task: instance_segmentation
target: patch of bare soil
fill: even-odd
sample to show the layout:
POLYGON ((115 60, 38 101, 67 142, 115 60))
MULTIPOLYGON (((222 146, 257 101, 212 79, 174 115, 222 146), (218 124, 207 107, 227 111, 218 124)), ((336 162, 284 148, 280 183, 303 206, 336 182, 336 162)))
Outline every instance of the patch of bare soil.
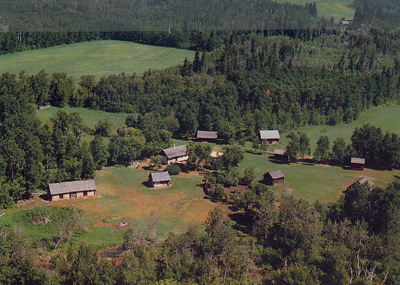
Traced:
POLYGON ((246 193, 250 191, 250 190, 249 186, 241 185, 237 185, 239 186, 233 186, 225 188, 225 191, 229 194, 231 194, 239 190, 240 191, 243 193, 246 193))

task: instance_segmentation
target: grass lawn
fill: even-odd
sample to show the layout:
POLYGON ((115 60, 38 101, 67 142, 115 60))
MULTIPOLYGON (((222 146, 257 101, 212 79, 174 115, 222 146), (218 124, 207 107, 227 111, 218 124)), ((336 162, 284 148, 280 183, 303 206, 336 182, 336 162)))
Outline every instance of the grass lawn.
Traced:
MULTIPOLYGON (((400 125, 398 122, 398 118, 400 118, 400 105, 393 104, 391 105, 383 105, 371 108, 360 115, 358 119, 348 124, 343 124, 336 126, 329 126, 325 125, 321 126, 306 126, 301 129, 310 139, 310 143, 312 151, 315 149, 317 140, 324 135, 328 136, 331 143, 338 137, 343 137, 348 144, 352 141, 350 139, 355 127, 360 127, 365 124, 373 125, 381 128, 385 132, 387 131, 396 133, 400 135, 400 125)), ((281 139, 282 145, 285 146, 290 140, 285 136, 288 134, 282 134, 281 139)), ((267 150, 273 150, 275 147, 271 147, 267 150)))
POLYGON ((307 3, 311 3, 316 2, 318 15, 320 17, 325 17, 325 19, 329 19, 333 16, 336 24, 343 17, 354 17, 355 10, 350 7, 354 0, 317 0, 313 1, 303 0, 278 0, 277 2, 303 5, 303 6, 307 3))
POLYGON ((400 171, 380 171, 369 169, 362 171, 354 171, 340 167, 323 165, 291 164, 282 164, 276 163, 271 160, 265 155, 258 155, 246 153, 245 158, 238 168, 242 171, 246 168, 250 167, 254 167, 256 176, 258 180, 262 180, 264 174, 270 171, 282 170, 285 175, 285 184, 270 187, 279 198, 283 189, 288 188, 293 189, 294 197, 306 199, 311 202, 318 200, 324 202, 336 201, 344 190, 351 184, 363 176, 369 176, 374 182, 376 187, 385 187, 400 176, 400 171))
POLYGON ((194 56, 194 51, 179 49, 146 45, 130 42, 107 40, 101 40, 53 47, 4 55, 0 55, 0 73, 8 72, 18 74, 21 70, 25 70, 29 74, 35 74, 43 68, 49 74, 56 72, 66 72, 68 76, 72 76, 77 84, 81 75, 88 74, 94 75, 97 79, 112 74, 118 74, 122 73, 131 74, 135 73, 140 74, 150 69, 163 69, 183 63, 185 57, 192 60, 194 56))
POLYGON ((63 110, 67 113, 71 113, 75 112, 79 113, 84 123, 87 127, 94 128, 98 121, 102 119, 108 118, 112 125, 112 129, 115 130, 119 127, 123 125, 128 114, 124 113, 109 113, 104 111, 85 108, 82 107, 76 108, 67 107, 63 108, 53 107, 44 110, 40 110, 36 111, 36 115, 39 120, 44 124, 52 125, 51 120, 56 114, 59 110, 63 110))

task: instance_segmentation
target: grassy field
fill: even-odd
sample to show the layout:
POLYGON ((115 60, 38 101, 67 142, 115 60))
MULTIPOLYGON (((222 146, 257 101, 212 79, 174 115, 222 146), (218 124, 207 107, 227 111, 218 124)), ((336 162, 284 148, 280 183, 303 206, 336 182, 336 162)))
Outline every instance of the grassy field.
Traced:
MULTIPOLYGON (((191 224, 199 224, 203 223, 209 211, 217 205, 206 199, 201 187, 202 177, 196 172, 187 174, 183 173, 173 177, 174 185, 169 188, 155 190, 149 188, 143 183, 147 181, 150 170, 112 167, 108 167, 96 173, 95 179, 98 189, 98 197, 94 198, 68 200, 55 202, 48 202, 39 198, 17 207, 0 218, 6 224, 25 225, 27 233, 38 238, 55 235, 56 226, 50 226, 45 230, 41 230, 42 225, 31 225, 27 219, 24 209, 39 206, 73 206, 84 211, 86 230, 74 238, 75 241, 81 241, 112 246, 121 243, 124 228, 120 229, 115 225, 121 221, 127 221, 133 226, 141 225, 146 226, 152 211, 158 218, 158 236, 163 237, 170 231, 181 231, 191 224)), ((303 198, 311 202, 318 200, 322 202, 336 201, 347 187, 358 179, 366 175, 370 176, 377 187, 384 187, 400 177, 400 171, 379 171, 368 169, 362 172, 354 171, 340 167, 322 165, 292 164, 280 164, 273 161, 268 156, 246 153, 243 162, 237 167, 241 171, 249 167, 254 167, 257 180, 262 180, 264 173, 275 170, 282 170, 286 176, 284 185, 270 187, 279 198, 284 188, 294 189, 294 197, 303 198)), ((303 131, 309 136, 313 149, 319 136, 326 135, 333 141, 337 136, 342 136, 349 142, 354 128, 369 123, 400 134, 400 126, 396 123, 400 115, 400 105, 390 105, 372 108, 361 115, 358 120, 346 125, 332 127, 328 126, 305 127, 303 131)), ((124 123, 126 114, 114 114, 80 108, 63 108, 69 112, 79 112, 85 123, 88 127, 92 127, 102 118, 108 117, 116 128, 124 123)), ((52 108, 36 112, 42 123, 49 123, 52 116, 57 112, 58 108, 52 108)), ((188 143, 181 140, 173 140, 174 144, 179 145, 188 143)), ((220 149, 223 145, 210 144, 215 148, 220 149)), ((282 134, 283 143, 287 143, 287 138, 282 134)), ((273 150, 272 146, 269 151, 273 150)))
POLYGON ((112 125, 112 129, 115 130, 119 127, 123 125, 128 114, 124 113, 109 113, 104 111, 85 108, 79 107, 81 108, 76 108, 66 107, 64 108, 52 107, 50 108, 36 111, 36 115, 39 120, 44 124, 52 125, 51 120, 56 114, 60 109, 68 113, 72 113, 75 112, 79 113, 82 119, 85 126, 92 128, 98 123, 98 121, 103 119, 108 118, 112 125))
POLYGON ((303 0, 279 0, 276 2, 304 5, 307 3, 311 3, 316 2, 318 15, 320 17, 325 17, 327 20, 334 16, 334 21, 337 22, 343 17, 354 17, 355 10, 350 7, 354 0, 317 0, 313 1, 303 0))
POLYGON ((254 167, 258 180, 262 180, 264 174, 270 171, 282 170, 285 175, 285 183, 281 185, 270 187, 279 198, 283 189, 288 188, 293 189, 294 197, 306 199, 311 202, 318 200, 322 202, 327 202, 336 201, 344 190, 351 184, 364 176, 369 176, 374 182, 376 187, 385 187, 400 176, 400 171, 380 171, 369 169, 362 171, 353 171, 340 167, 323 165, 301 164, 280 164, 275 162, 265 155, 257 155, 247 153, 243 162, 238 166, 241 171, 248 167, 254 167))
POLYGON ((112 222, 128 221, 132 227, 140 225, 146 227, 152 211, 158 218, 157 234, 162 237, 171 231, 182 231, 189 225, 203 223, 209 211, 217 206, 209 200, 204 198, 204 194, 201 187, 202 179, 196 172, 188 174, 182 173, 172 178, 174 183, 172 187, 157 190, 148 188, 145 184, 151 171, 139 169, 109 167, 97 172, 95 179, 99 195, 94 198, 79 199, 50 202, 37 198, 26 205, 20 206, 13 210, 8 211, 0 220, 7 225, 17 224, 25 226, 28 234, 41 239, 47 235, 55 235, 56 226, 49 224, 43 234, 39 228, 46 228, 42 225, 32 225, 26 217, 25 209, 31 206, 51 206, 60 207, 71 206, 83 210, 86 226, 86 230, 78 236, 74 240, 113 246, 122 243, 122 235, 125 228, 116 228, 112 222))
POLYGON ((86 42, 68 45, 63 45, 49 48, 4 55, 0 55, 0 73, 8 72, 18 74, 21 70, 25 70, 29 74, 34 74, 44 68, 48 74, 56 72, 66 72, 68 75, 73 76, 76 82, 78 81, 80 76, 86 74, 92 74, 98 79, 106 75, 123 73, 130 74, 136 73, 140 74, 150 69, 163 69, 183 63, 185 57, 192 60, 195 52, 187 50, 153 46, 121 41, 106 40, 98 41, 86 42))
MULTIPOLYGON (((361 114, 358 119, 348 124, 343 124, 335 126, 329 126, 325 125, 319 126, 307 126, 300 129, 309 137, 312 151, 315 149, 317 140, 322 136, 326 135, 332 143, 335 138, 342 137, 345 139, 346 143, 351 143, 350 139, 355 127, 360 127, 365 124, 373 125, 381 128, 385 132, 387 131, 396 133, 400 135, 400 124, 398 124, 398 118, 400 118, 400 105, 394 104, 390 105, 383 105, 371 108, 361 114)), ((281 141, 284 147, 290 139, 286 138, 286 134, 281 134, 281 141)), ((273 147, 267 150, 272 150, 275 148, 273 147)))

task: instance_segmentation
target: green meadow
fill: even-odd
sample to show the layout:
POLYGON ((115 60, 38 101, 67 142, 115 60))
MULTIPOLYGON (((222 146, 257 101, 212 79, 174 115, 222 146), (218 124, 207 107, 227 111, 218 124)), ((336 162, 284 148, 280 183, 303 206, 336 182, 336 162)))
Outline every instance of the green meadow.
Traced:
MULTIPOLYGON (((355 128, 360 127, 365 124, 369 124, 381 128, 384 133, 387 131, 392 133, 396 133, 400 135, 400 125, 398 121, 400 117, 400 105, 395 104, 383 105, 377 107, 373 107, 360 114, 358 119, 348 124, 343 124, 335 126, 329 126, 325 125, 319 126, 307 126, 300 129, 309 137, 312 151, 315 149, 317 140, 324 135, 328 137, 331 143, 338 137, 343 137, 347 144, 351 142, 350 138, 355 128)), ((288 134, 282 134, 282 144, 286 145, 289 140, 286 136, 288 134)))
POLYGON ((146 45, 130 42, 107 40, 102 40, 66 45, 62 45, 48 48, 3 55, 0 56, 0 73, 7 72, 17 74, 22 70, 26 71, 29 74, 35 74, 44 68, 48 74, 56 72, 64 72, 73 77, 77 83, 81 75, 88 74, 94 75, 97 79, 112 74, 118 74, 122 73, 131 74, 135 73, 140 74, 148 70, 163 69, 183 63, 185 57, 192 60, 194 56, 194 51, 179 49, 146 45))
POLYGON ((278 0, 277 2, 303 5, 303 6, 307 3, 311 3, 316 2, 318 15, 320 17, 325 17, 327 20, 334 16, 334 20, 337 24, 342 17, 354 17, 355 10, 351 6, 354 0, 317 0, 313 1, 305 0, 278 0))
MULTIPOLYGON (((46 242, 46 236, 56 236, 56 225, 33 225, 26 216, 26 209, 39 206, 51 206, 58 207, 73 206, 83 211, 85 219, 86 230, 79 233, 73 240, 109 246, 121 244, 124 228, 115 227, 121 221, 127 221, 134 227, 139 225, 146 227, 152 212, 158 219, 157 234, 162 238, 170 231, 179 232, 192 224, 202 224, 206 218, 209 211, 217 205, 206 198, 201 187, 203 177, 197 172, 183 173, 172 177, 174 183, 172 187, 156 190, 147 187, 145 183, 151 170, 120 167, 107 167, 97 172, 95 179, 99 195, 94 198, 68 200, 53 202, 48 202, 38 198, 34 201, 29 201, 27 206, 17 206, 0 218, 7 225, 16 224, 20 227, 25 228, 28 234, 46 242)), ((284 189, 289 188, 293 190, 293 195, 297 198, 303 198, 310 202, 318 200, 322 202, 329 202, 336 201, 347 187, 360 178, 366 175, 372 178, 376 187, 384 187, 400 177, 400 171, 381 171, 366 169, 362 172, 354 171, 340 167, 305 163, 289 164, 278 163, 269 157, 275 147, 269 147, 267 155, 261 155, 246 153, 244 159, 237 168, 240 172, 249 167, 254 167, 257 181, 261 181, 265 173, 276 170, 282 170, 285 175, 285 184, 269 187, 279 199, 284 189)), ((385 105, 372 108, 363 113, 355 122, 338 126, 318 126, 304 127, 303 131, 308 135, 313 151, 317 140, 322 135, 327 135, 332 142, 336 137, 343 136, 348 143, 354 128, 368 123, 380 127, 385 131, 400 133, 400 127, 397 123, 400 113, 400 105, 385 105)), ((116 114, 82 108, 63 108, 68 112, 79 112, 85 125, 91 128, 101 119, 107 117, 114 125, 114 129, 123 124, 127 114, 116 114)), ((53 107, 47 110, 37 111, 37 115, 43 123, 50 123, 50 119, 60 109, 53 107)), ((186 144, 186 141, 174 139, 173 143, 177 145, 186 144)), ((211 144, 215 150, 220 149, 225 145, 211 144)), ((282 134, 283 148, 289 139, 282 134)), ((84 139, 91 139, 90 135, 84 139)))

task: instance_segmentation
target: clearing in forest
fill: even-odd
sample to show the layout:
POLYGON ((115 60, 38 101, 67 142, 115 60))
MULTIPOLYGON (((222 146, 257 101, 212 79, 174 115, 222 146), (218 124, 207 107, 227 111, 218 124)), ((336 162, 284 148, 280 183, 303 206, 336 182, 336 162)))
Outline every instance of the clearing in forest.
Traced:
POLYGON ((351 7, 354 0, 317 0, 313 1, 305 0, 279 0, 276 2, 285 3, 296 4, 304 6, 306 3, 312 3, 316 2, 318 17, 323 17, 326 19, 331 19, 333 16, 336 24, 343 17, 354 17, 355 10, 351 7))
POLYGON ((130 75, 134 73, 141 74, 145 71, 159 69, 163 69, 183 63, 185 57, 191 60, 194 58, 194 51, 172 48, 152 46, 130 42, 110 40, 100 40, 52 47, 3 55, 0 56, 0 73, 7 72, 17 74, 23 69, 28 74, 34 74, 43 69, 49 74, 57 72, 64 72, 68 75, 73 77, 76 84, 79 80, 80 76, 89 74, 95 76, 97 80, 104 76, 124 73, 130 75))

